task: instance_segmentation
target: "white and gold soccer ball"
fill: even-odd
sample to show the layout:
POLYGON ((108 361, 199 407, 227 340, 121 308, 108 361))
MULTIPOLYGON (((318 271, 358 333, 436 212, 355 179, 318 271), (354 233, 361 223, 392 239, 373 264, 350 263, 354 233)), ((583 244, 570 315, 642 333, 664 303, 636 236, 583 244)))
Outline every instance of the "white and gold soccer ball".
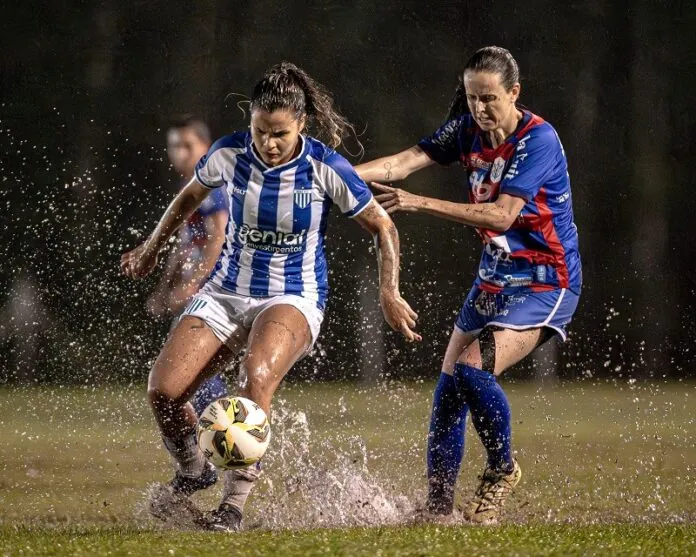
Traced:
POLYGON ((226 397, 211 403, 203 412, 198 420, 197 433, 198 446, 208 460, 220 469, 230 469, 241 468, 255 463, 263 457, 271 438, 270 425, 265 412, 254 402, 244 397, 226 397))

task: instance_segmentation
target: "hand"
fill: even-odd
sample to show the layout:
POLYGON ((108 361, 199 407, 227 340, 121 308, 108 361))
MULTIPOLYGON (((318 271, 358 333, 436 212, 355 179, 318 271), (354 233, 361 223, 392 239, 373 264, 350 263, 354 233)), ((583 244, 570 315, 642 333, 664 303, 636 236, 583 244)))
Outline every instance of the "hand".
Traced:
POLYGON ((138 279, 146 277, 155 267, 157 263, 157 254, 147 249, 147 241, 131 251, 124 253, 121 257, 120 266, 123 273, 127 276, 134 279, 138 279))
POLYGON ((392 291, 387 291, 380 294, 380 302, 385 319, 392 329, 401 332, 408 342, 421 341, 422 337, 413 330, 416 325, 416 320, 418 316, 411 308, 407 302, 402 298, 398 292, 392 291))
POLYGON ((388 214, 392 214, 398 211, 415 212, 421 205, 422 197, 408 192, 402 189, 385 185, 375 182, 370 182, 372 187, 382 193, 375 196, 375 198, 381 205, 385 209, 388 214))

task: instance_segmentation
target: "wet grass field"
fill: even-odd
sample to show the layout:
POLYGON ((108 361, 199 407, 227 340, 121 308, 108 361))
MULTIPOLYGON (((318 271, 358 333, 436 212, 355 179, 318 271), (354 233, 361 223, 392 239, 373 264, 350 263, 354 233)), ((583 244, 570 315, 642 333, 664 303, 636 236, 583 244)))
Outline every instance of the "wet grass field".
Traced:
MULTIPOLYGON (((247 531, 233 536, 168 528, 148 517, 145 502, 148 485, 171 477, 170 463, 160 444, 141 387, 59 388, 55 387, 3 388, 0 392, 0 555, 217 555, 235 550, 247 555, 279 554, 288 555, 339 554, 347 555, 580 554, 696 554, 696 383, 593 383, 588 381, 562 384, 505 383, 513 411, 513 443, 524 474, 500 527, 414 526, 408 520, 425 493, 425 441, 433 385, 429 383, 393 383, 372 387, 346 383, 294 384, 281 389, 274 411, 272 444, 265 459, 265 472, 248 506, 247 531)), ((458 496, 461 502, 470 496, 483 465, 482 449, 470 427, 458 496)), ((198 506, 214 508, 220 490, 216 487, 196 497, 198 506)))

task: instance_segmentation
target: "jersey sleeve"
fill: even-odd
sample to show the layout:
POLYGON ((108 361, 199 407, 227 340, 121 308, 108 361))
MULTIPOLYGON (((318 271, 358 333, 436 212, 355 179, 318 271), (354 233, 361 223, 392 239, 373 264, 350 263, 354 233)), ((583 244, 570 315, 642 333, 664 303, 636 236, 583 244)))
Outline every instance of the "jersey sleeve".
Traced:
POLYGON ((195 175, 197 180, 206 187, 211 188, 220 188, 225 182, 224 175, 226 168, 234 165, 236 156, 245 150, 245 134, 241 133, 236 133, 231 135, 225 136, 215 142, 210 148, 207 154, 200 159, 195 168, 195 175))
POLYGON ((352 218, 358 215, 370 202, 373 196, 365 182, 360 178, 347 160, 338 153, 334 152, 323 161, 328 167, 325 179, 325 186, 328 195, 339 208, 344 215, 352 218))
POLYGON ((461 135, 465 127, 464 119, 461 117, 454 120, 450 120, 443 125, 431 135, 420 140, 418 145, 432 160, 441 165, 446 166, 460 160, 461 150, 462 146, 461 139, 461 135))
POLYGON ((227 194, 225 188, 219 187, 221 188, 215 188, 204 200, 199 207, 198 210, 202 217, 207 217, 219 212, 227 212, 228 208, 227 194))
POLYGON ((507 194, 522 198, 527 201, 533 200, 543 185, 551 179, 558 165, 559 157, 564 157, 560 141, 554 129, 547 124, 532 129, 528 135, 521 139, 518 143, 508 171, 501 182, 500 193, 507 194))

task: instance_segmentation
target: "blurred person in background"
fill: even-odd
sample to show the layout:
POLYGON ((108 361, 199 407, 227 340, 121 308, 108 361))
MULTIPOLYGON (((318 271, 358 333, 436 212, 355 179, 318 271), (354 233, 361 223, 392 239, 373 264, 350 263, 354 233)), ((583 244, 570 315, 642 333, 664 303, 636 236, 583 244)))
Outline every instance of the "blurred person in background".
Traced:
POLYGON ((555 334, 565 341, 566 329, 576 309, 581 289, 581 266, 566 157, 555 129, 540 117, 517 106, 520 89, 518 64, 508 50, 498 47, 484 47, 470 57, 459 80, 446 123, 432 135, 405 151, 360 165, 355 169, 365 181, 396 181, 433 164, 448 165, 460 162, 466 172, 469 203, 457 203, 416 195, 400 189, 373 182, 379 201, 390 215, 398 211, 427 214, 477 228, 484 245, 477 278, 460 311, 445 354, 439 381, 435 390, 428 443, 428 500, 422 516, 425 520, 454 521, 454 491, 464 451, 466 415, 470 410, 473 424, 487 452, 487 465, 473 498, 464 508, 464 518, 476 523, 496 523, 506 500, 521 478, 521 467, 511 453, 511 409, 497 377, 555 334))
MULTIPOLYGON (((399 237, 393 222, 345 158, 334 150, 353 127, 335 108, 330 93, 297 66, 284 62, 269 69, 255 87, 251 97, 250 130, 227 135, 215 142, 196 167, 195 176, 173 201, 146 242, 121 257, 121 268, 128 277, 142 278, 156 266, 158 254, 174 231, 213 191, 225 187, 230 195, 230 220, 222 255, 208 281, 193 299, 162 350, 150 373, 148 395, 166 447, 180 467, 168 487, 172 503, 186 505, 188 496, 217 483, 217 471, 196 447, 196 415, 188 400, 199 384, 244 350, 241 368, 241 395, 257 403, 269 416, 273 395, 292 366, 312 349, 319 333, 328 296, 328 271, 324 248, 329 211, 334 203, 346 217, 352 218, 374 237, 379 270, 379 298, 385 320, 410 342, 422 339, 414 330, 417 316, 399 293, 399 237), (302 133, 314 128, 329 145, 302 133)), ((206 528, 231 532, 240 529, 244 506, 261 469, 256 465, 226 472, 221 503, 207 520, 206 528)), ((153 514, 168 512, 161 506, 150 506, 153 514)))
MULTIPOLYGON (((171 332, 189 301, 210 275, 222 250, 228 218, 227 194, 222 187, 213 191, 183 224, 178 232, 176 241, 172 247, 157 285, 147 301, 147 310, 154 317, 171 319, 171 332)), ((166 135, 168 160, 179 177, 178 189, 183 188, 194 175, 196 163, 207 153, 211 143, 209 128, 203 120, 189 115, 172 120, 166 135)), ((198 416, 212 402, 228 394, 226 382, 220 374, 204 381, 193 396, 192 403, 198 416)))

